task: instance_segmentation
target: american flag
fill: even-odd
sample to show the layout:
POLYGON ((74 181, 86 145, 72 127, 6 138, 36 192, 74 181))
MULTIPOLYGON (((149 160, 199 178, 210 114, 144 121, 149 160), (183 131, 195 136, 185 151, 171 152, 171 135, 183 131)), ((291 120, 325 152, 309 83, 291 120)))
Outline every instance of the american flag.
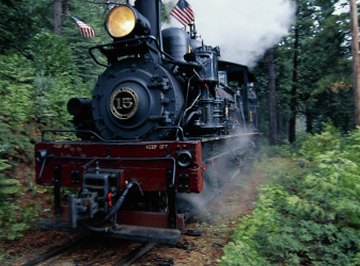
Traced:
POLYGON ((173 8, 170 14, 182 24, 185 26, 189 24, 190 22, 194 21, 194 14, 192 8, 189 3, 185 0, 179 0, 175 6, 173 8))
POLYGON ((77 18, 73 16, 71 16, 71 17, 77 24, 81 35, 86 38, 95 37, 95 32, 93 28, 88 25, 77 18))

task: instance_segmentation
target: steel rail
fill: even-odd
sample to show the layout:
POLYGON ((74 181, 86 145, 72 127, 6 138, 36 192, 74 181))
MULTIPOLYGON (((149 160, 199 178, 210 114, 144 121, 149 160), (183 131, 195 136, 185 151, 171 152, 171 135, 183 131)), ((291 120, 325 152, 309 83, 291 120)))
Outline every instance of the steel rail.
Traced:
POLYGON ((137 248, 115 263, 113 266, 128 266, 130 265, 143 256, 153 248, 156 244, 155 242, 148 242, 143 244, 137 248))
POLYGON ((21 265, 24 266, 32 266, 37 265, 57 256, 66 252, 70 250, 75 250, 80 243, 84 242, 84 241, 88 238, 83 236, 76 239, 70 243, 56 247, 52 248, 39 256, 38 257, 27 262, 21 265))

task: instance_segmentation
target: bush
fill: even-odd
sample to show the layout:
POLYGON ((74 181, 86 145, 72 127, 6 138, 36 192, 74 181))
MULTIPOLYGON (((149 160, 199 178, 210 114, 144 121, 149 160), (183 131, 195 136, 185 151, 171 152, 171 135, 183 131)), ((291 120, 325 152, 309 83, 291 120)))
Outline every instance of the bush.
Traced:
POLYGON ((3 172, 11 167, 6 160, 0 160, 0 226, 1 230, 0 239, 13 240, 17 239, 21 237, 24 230, 30 228, 32 222, 37 216, 36 206, 27 206, 26 208, 22 208, 19 206, 19 202, 15 201, 15 196, 22 195, 19 181, 13 178, 6 178, 3 172))
POLYGON ((22 201, 22 197, 24 188, 20 189, 22 183, 12 175, 18 162, 30 164, 33 160, 33 145, 39 138, 40 129, 65 129, 72 128, 69 115, 66 109, 67 101, 74 96, 81 97, 87 96, 88 92, 85 85, 78 76, 78 71, 74 63, 74 58, 71 50, 64 39, 46 31, 40 31, 31 42, 32 47, 31 54, 33 60, 29 60, 19 53, 4 54, 0 55, 0 94, 2 101, 0 109, 0 219, 1 239, 15 239, 20 237, 22 232, 28 228, 37 214, 36 208, 22 201))
POLYGON ((356 130, 343 139, 333 127, 328 127, 327 131, 309 138, 304 143, 301 148, 303 167, 291 168, 284 173, 272 184, 267 185, 263 188, 255 209, 252 215, 243 219, 234 232, 234 240, 225 249, 221 265, 269 265, 273 264, 282 265, 358 265, 360 249, 360 190, 359 180, 360 154, 359 144, 360 136, 360 129, 356 130), (244 263, 252 260, 254 264, 244 263))
POLYGON ((35 59, 34 64, 37 73, 34 79, 33 88, 35 94, 34 103, 34 112, 37 122, 41 129, 46 128, 60 129, 67 128, 73 128, 69 122, 71 118, 67 111, 67 103, 70 98, 75 97, 83 97, 88 96, 89 91, 80 79, 78 70, 75 66, 75 59, 72 55, 72 51, 66 43, 65 39, 46 31, 43 31, 35 36, 34 42, 33 55, 35 59))
POLYGON ((21 160, 29 161, 32 153, 32 145, 30 145, 29 136, 29 132, 33 132, 33 105, 34 93, 32 89, 32 84, 34 75, 34 71, 29 63, 25 61, 25 58, 17 54, 13 54, 9 56, 0 55, 0 95, 3 103, 0 106, 0 141, 3 146, 2 153, 8 158, 13 159, 17 157, 21 160))

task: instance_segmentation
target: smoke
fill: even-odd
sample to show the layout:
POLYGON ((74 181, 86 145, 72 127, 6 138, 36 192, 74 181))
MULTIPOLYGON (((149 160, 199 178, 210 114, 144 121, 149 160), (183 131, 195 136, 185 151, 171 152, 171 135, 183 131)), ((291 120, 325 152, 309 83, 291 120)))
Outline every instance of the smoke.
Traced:
MULTIPOLYGON (((233 0, 224 0, 220 1, 212 0, 188 0, 194 11, 197 31, 207 45, 219 46, 221 50, 221 59, 246 65, 250 67, 254 66, 259 58, 270 48, 280 41, 280 39, 288 34, 290 26, 294 23, 295 17, 295 5, 294 0, 243 0, 239 1, 233 0)), ((179 27, 182 25, 173 18, 171 18, 171 26, 179 27)), ((165 3, 171 0, 164 0, 165 3)))
MULTIPOLYGON (((224 187, 231 186, 235 183, 238 183, 240 178, 239 173, 245 169, 245 165, 250 163, 250 158, 247 157, 254 152, 255 145, 251 138, 251 131, 244 131, 238 130, 238 137, 228 139, 221 143, 219 147, 212 146, 212 149, 218 150, 216 155, 218 155, 226 153, 226 155, 218 157, 214 160, 210 159, 206 165, 206 169, 204 179, 204 189, 200 194, 188 193, 177 193, 178 209, 181 211, 185 211, 189 208, 191 216, 196 214, 201 216, 208 211, 208 205, 211 200, 216 200, 218 204, 223 204, 219 201, 218 197, 224 187)), ((220 210, 224 213, 226 209, 220 210)), ((226 204, 227 203, 223 203, 225 209, 226 204)))

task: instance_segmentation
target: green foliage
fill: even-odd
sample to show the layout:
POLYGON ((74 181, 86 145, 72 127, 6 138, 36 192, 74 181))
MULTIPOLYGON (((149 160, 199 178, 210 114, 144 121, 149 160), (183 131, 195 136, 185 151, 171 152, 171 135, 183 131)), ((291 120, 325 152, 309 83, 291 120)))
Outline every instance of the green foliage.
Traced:
POLYGON ((0 55, 0 93, 2 100, 0 107, 0 158, 7 158, 7 160, 0 159, 0 226, 1 230, 0 239, 15 239, 21 236, 22 231, 30 225, 29 220, 30 215, 36 217, 33 213, 34 208, 27 209, 26 211, 22 210, 14 200, 14 196, 21 195, 21 188, 19 180, 15 179, 14 177, 10 178, 8 176, 15 161, 30 161, 33 148, 31 143, 32 139, 29 133, 33 131, 33 122, 34 118, 33 111, 33 105, 34 93, 32 86, 34 75, 34 71, 31 65, 24 56, 16 53, 9 55, 0 55))
MULTIPOLYGON (((11 167, 6 160, 0 160, 0 228, 2 228, 0 235, 0 240, 5 239, 9 240, 13 240, 18 238, 22 236, 22 232, 30 227, 31 223, 36 217, 37 210, 35 206, 29 206, 25 209, 21 208, 14 200, 15 196, 21 195, 21 190, 19 181, 13 178, 6 178, 4 172, 11 167)), ((0 147, 0 152, 2 151, 0 147)))
POLYGON ((325 131, 319 134, 316 134, 304 141, 300 150, 300 154, 306 158, 306 159, 311 160, 317 156, 321 155, 327 152, 333 151, 337 151, 340 149, 341 141, 341 137, 339 133, 335 127, 329 124, 325 125, 325 131))
POLYGON ((10 158, 19 157, 19 155, 24 160, 29 160, 29 155, 32 149, 29 140, 29 132, 32 132, 33 128, 32 122, 34 117, 32 113, 33 105, 34 92, 32 89, 32 84, 34 76, 34 71, 29 63, 23 56, 16 53, 8 56, 0 55, 0 95, 2 99, 2 103, 0 106, 0 140, 5 154, 10 158))
POLYGON ((8 202, 0 206, 0 228, 2 228, 0 235, 0 240, 15 240, 20 238, 23 236, 23 232, 33 226, 33 223, 38 216, 38 210, 36 206, 26 206, 26 208, 21 207, 15 203, 8 202))
POLYGON ((36 69, 36 75, 33 83, 35 95, 35 103, 34 114, 41 128, 72 128, 69 122, 71 118, 66 109, 67 101, 73 97, 85 97, 89 93, 81 79, 75 63, 75 58, 70 47, 68 46, 65 38, 55 35, 47 31, 43 31, 35 36, 33 46, 34 66, 36 69))
MULTIPOLYGON (((78 37, 72 39, 72 34, 78 36, 79 32, 75 23, 71 21, 71 30, 64 25, 64 33, 67 29, 71 34, 65 36, 56 36, 51 32, 52 22, 53 7, 49 1, 41 0, 37 1, 8 1, 0 4, 0 13, 2 17, 0 33, 0 94, 2 101, 0 109, 0 239, 12 240, 21 237, 22 232, 32 226, 32 222, 37 216, 37 207, 22 201, 23 196, 33 192, 26 191, 22 181, 17 179, 14 175, 17 163, 22 162, 30 164, 33 159, 33 144, 39 140, 39 132, 43 129, 51 129, 72 128, 66 106, 68 100, 73 97, 88 97, 90 91, 88 83, 94 84, 98 70, 93 64, 89 64, 90 58, 87 53, 87 48, 94 45, 95 41, 81 42, 85 40, 78 37)), ((102 18, 96 14, 102 9, 98 7, 93 15, 98 23, 102 18)), ((84 6, 84 12, 89 13, 84 6)))
POLYGON ((169 15, 171 11, 171 10, 175 4, 175 1, 171 1, 167 3, 163 3, 161 13, 161 21, 164 23, 169 23, 170 21, 170 15, 169 15))
POLYGON ((73 57, 71 51, 67 45, 65 39, 60 36, 57 36, 50 32, 43 29, 41 32, 34 36, 32 44, 32 50, 34 61, 34 65, 36 72, 42 72, 46 76, 54 76, 60 75, 66 77, 73 77, 71 76, 75 71, 75 67, 73 63, 73 57))
MULTIPOLYGON (((68 2, 68 10, 70 14, 77 17, 89 25, 95 30, 96 36, 95 38, 83 38, 80 33, 76 24, 68 14, 63 13, 62 28, 62 38, 66 39, 66 44, 70 49, 74 59, 71 63, 77 68, 78 77, 81 78, 82 83, 87 84, 91 89, 94 85, 97 77, 104 69, 104 67, 97 65, 87 52, 89 48, 99 44, 110 43, 111 40, 105 29, 104 24, 105 17, 108 6, 105 1, 102 5, 100 2, 92 2, 90 1, 86 3, 72 0, 68 2)), ((103 63, 107 64, 107 59, 103 63)), ((125 3, 125 1, 116 1, 121 2, 125 3)))
POLYGON ((337 127, 346 132, 354 128, 353 115, 354 105, 351 99, 351 65, 349 44, 347 40, 349 27, 347 18, 341 15, 334 14, 334 4, 328 1, 320 1, 299 1, 299 9, 303 11, 304 16, 300 17, 297 23, 303 26, 301 32, 300 49, 299 80, 301 83, 298 93, 299 105, 299 112, 305 115, 307 119, 307 130, 310 132, 318 132, 322 130, 323 123, 329 120, 337 127))
POLYGON ((73 59, 71 52, 64 39, 57 37, 50 33, 44 31, 38 34, 34 41, 33 57, 35 58, 33 62, 27 60, 21 55, 14 53, 10 55, 0 55, 0 95, 3 101, 0 107, 0 140, 4 149, 2 156, 13 159, 15 161, 24 161, 28 162, 32 160, 33 143, 39 128, 70 128, 70 117, 66 109, 67 102, 71 97, 78 96, 87 96, 86 88, 77 75, 77 72, 72 61, 73 59))
MULTIPOLYGON (((304 163, 297 167, 292 166, 283 171, 281 176, 277 176, 273 184, 269 184, 263 187, 255 209, 252 215, 243 219, 234 232, 233 242, 225 248, 221 265, 358 265, 360 248, 360 208, 358 203, 360 199, 359 173, 360 169, 360 151, 359 147, 360 129, 354 131, 343 139, 333 126, 327 126, 327 131, 309 138, 303 144, 301 152, 305 157, 301 159, 304 163)), ((280 165, 273 162, 273 166, 280 165)), ((278 175, 279 171, 273 171, 278 175)), ((281 161, 284 159, 273 159, 281 161)))
POLYGON ((87 96, 88 91, 78 75, 71 49, 68 47, 64 38, 58 37, 46 31, 43 31, 36 35, 33 41, 32 57, 35 61, 29 61, 23 56, 17 53, 13 53, 8 55, 0 55, 0 95, 2 99, 2 104, 0 108, 0 139, 3 148, 2 157, 10 158, 16 161, 24 161, 28 162, 32 160, 32 153, 34 140, 37 136, 38 129, 49 128, 70 128, 70 117, 66 109, 67 102, 71 97, 80 96, 87 96))
POLYGON ((17 1, 11 0, 7 1, 0 1, 0 15, 2 19, 0 21, 0 53, 12 49, 14 49, 27 55, 23 48, 31 36, 33 30, 33 26, 31 17, 31 13, 26 7, 26 2, 28 1, 22 0, 17 1))
MULTIPOLYGON (((354 119, 354 104, 351 80, 351 55, 349 15, 345 14, 334 13, 334 4, 340 1, 312 0, 296 0, 297 14, 296 25, 299 31, 299 45, 297 52, 294 48, 295 36, 295 25, 291 28, 290 33, 275 48, 276 94, 277 103, 279 139, 286 139, 288 132, 288 121, 291 114, 290 106, 291 92, 291 86, 296 85, 297 89, 296 98, 297 102, 296 111, 297 117, 305 119, 306 132, 311 133, 322 132, 324 123, 331 122, 344 133, 350 131, 355 128, 354 119), (297 83, 293 85, 294 63, 294 57, 295 51, 298 56, 297 73, 297 83)), ((262 132, 268 133, 268 83, 267 64, 266 60, 261 60, 255 71, 258 83, 258 94, 260 103, 260 124, 262 132)), ((344 1, 345 6, 349 3, 344 1)))

